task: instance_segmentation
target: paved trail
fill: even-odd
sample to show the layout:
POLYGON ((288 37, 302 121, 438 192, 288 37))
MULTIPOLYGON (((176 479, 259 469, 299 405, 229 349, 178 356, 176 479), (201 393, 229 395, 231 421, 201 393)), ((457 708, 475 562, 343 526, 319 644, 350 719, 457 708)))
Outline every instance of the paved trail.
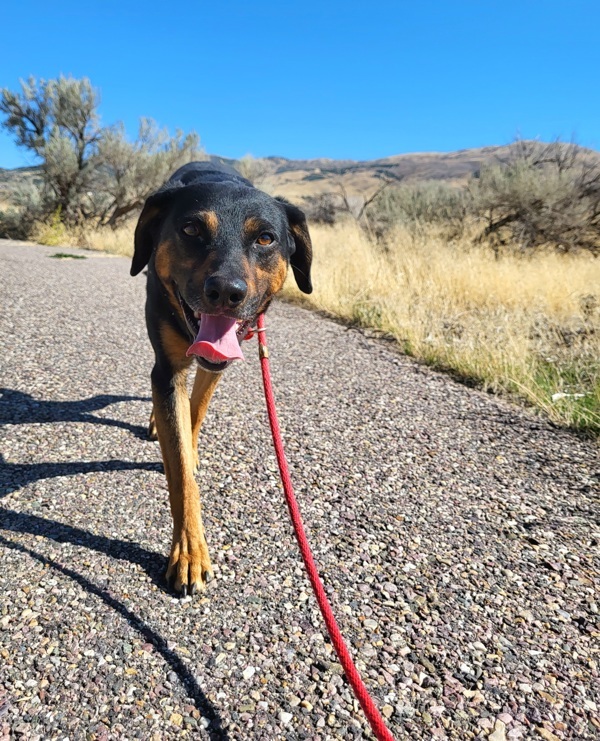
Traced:
MULTIPOLYGON (((158 445, 145 439, 152 358, 143 320, 144 280, 129 278, 127 260, 88 253, 86 260, 50 259, 55 249, 20 245, 0 241, 0 409, 2 462, 0 475, 0 739, 166 739, 184 737, 224 739, 334 739, 363 737, 364 721, 340 673, 302 568, 280 489, 268 431, 254 343, 246 347, 247 362, 230 368, 217 391, 201 435, 200 480, 208 538, 217 577, 203 597, 178 601, 161 581, 170 537, 170 519, 158 445)), ((279 303, 269 314, 271 356, 282 426, 303 515, 332 603, 365 679, 397 739, 542 738, 592 739, 600 734, 598 668, 599 547, 597 449, 511 405, 465 387, 416 364, 383 344, 297 308, 279 303)))

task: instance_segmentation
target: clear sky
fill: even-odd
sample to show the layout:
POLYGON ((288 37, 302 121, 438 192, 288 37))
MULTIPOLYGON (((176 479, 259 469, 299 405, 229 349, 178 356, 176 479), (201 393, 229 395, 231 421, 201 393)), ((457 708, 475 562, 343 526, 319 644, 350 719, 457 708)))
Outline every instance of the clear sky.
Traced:
MULTIPOLYGON (((280 155, 292 158, 320 157, 366 159, 414 151, 445 151, 508 142, 517 136, 547 140, 559 137, 600 149, 600 3, 575 0, 478 0, 370 0, 306 0, 302 2, 235 0, 145 0, 60 0, 4 0, 1 17, 0 86, 16 90, 20 77, 88 76, 101 93, 100 113, 106 125, 122 119, 130 135, 135 135, 139 116, 148 116, 170 129, 197 130, 207 152, 231 157, 280 155)), ((32 164, 31 158, 18 150, 5 132, 0 132, 0 168, 32 164)))

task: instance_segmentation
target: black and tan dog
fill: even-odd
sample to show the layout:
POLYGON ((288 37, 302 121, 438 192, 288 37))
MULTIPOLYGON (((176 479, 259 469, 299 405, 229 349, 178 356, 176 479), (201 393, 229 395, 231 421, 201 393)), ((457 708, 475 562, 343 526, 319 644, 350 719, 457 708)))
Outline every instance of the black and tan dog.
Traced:
POLYGON ((135 276, 148 264, 146 315, 147 328, 155 354, 155 364, 151 374, 153 405, 149 434, 160 442, 167 479, 174 530, 166 577, 182 595, 193 594, 213 574, 202 521, 199 493, 194 474, 198 464, 197 444, 199 431, 222 370, 234 359, 243 357, 239 343, 282 286, 290 263, 299 288, 307 294, 312 290, 310 276, 312 249, 304 213, 282 199, 275 199, 255 188, 231 168, 206 162, 193 162, 179 169, 161 189, 147 199, 135 231, 135 251, 130 272, 135 276), (191 400, 187 394, 186 380, 191 363, 197 366, 191 400))

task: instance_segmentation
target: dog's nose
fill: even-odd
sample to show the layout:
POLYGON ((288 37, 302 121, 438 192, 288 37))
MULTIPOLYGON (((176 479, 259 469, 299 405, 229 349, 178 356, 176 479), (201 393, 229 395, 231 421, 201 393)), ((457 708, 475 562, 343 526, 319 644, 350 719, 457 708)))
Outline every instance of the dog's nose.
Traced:
POLYGON ((206 299, 210 305, 216 308, 234 308, 243 302, 247 294, 248 287, 245 281, 240 278, 230 279, 219 276, 212 276, 205 281, 204 288, 204 294, 206 299))

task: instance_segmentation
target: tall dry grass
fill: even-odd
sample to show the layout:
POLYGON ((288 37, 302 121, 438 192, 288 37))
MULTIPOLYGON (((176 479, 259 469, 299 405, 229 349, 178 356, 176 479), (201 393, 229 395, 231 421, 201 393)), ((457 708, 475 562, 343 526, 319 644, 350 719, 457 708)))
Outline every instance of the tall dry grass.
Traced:
MULTIPOLYGON (((556 423, 598 435, 600 431, 600 261, 587 254, 563 255, 552 252, 535 252, 528 257, 513 253, 495 259, 492 251, 484 247, 473 247, 470 238, 451 242, 432 227, 396 231, 383 246, 370 239, 351 221, 330 227, 311 226, 314 247, 314 292, 309 298, 298 291, 290 278, 285 285, 283 296, 362 326, 378 329, 395 336, 404 351, 425 362, 475 382, 485 389, 518 396, 537 407, 556 423)), ((63 243, 124 255, 132 255, 134 223, 114 231, 107 228, 68 234, 63 243)), ((56 234, 52 231, 44 236, 54 245, 56 234)))
POLYGON ((315 247, 314 279, 315 293, 305 298, 288 281, 285 292, 288 297, 363 326, 377 328, 393 335, 406 352, 439 368, 448 369, 491 390, 516 394, 544 411, 552 421, 598 434, 600 425, 600 261, 588 255, 561 255, 554 252, 504 256, 497 260, 489 249, 473 246, 468 238, 452 244, 434 229, 396 231, 383 247, 367 238, 360 228, 350 222, 332 227, 313 227, 311 231, 315 247))

